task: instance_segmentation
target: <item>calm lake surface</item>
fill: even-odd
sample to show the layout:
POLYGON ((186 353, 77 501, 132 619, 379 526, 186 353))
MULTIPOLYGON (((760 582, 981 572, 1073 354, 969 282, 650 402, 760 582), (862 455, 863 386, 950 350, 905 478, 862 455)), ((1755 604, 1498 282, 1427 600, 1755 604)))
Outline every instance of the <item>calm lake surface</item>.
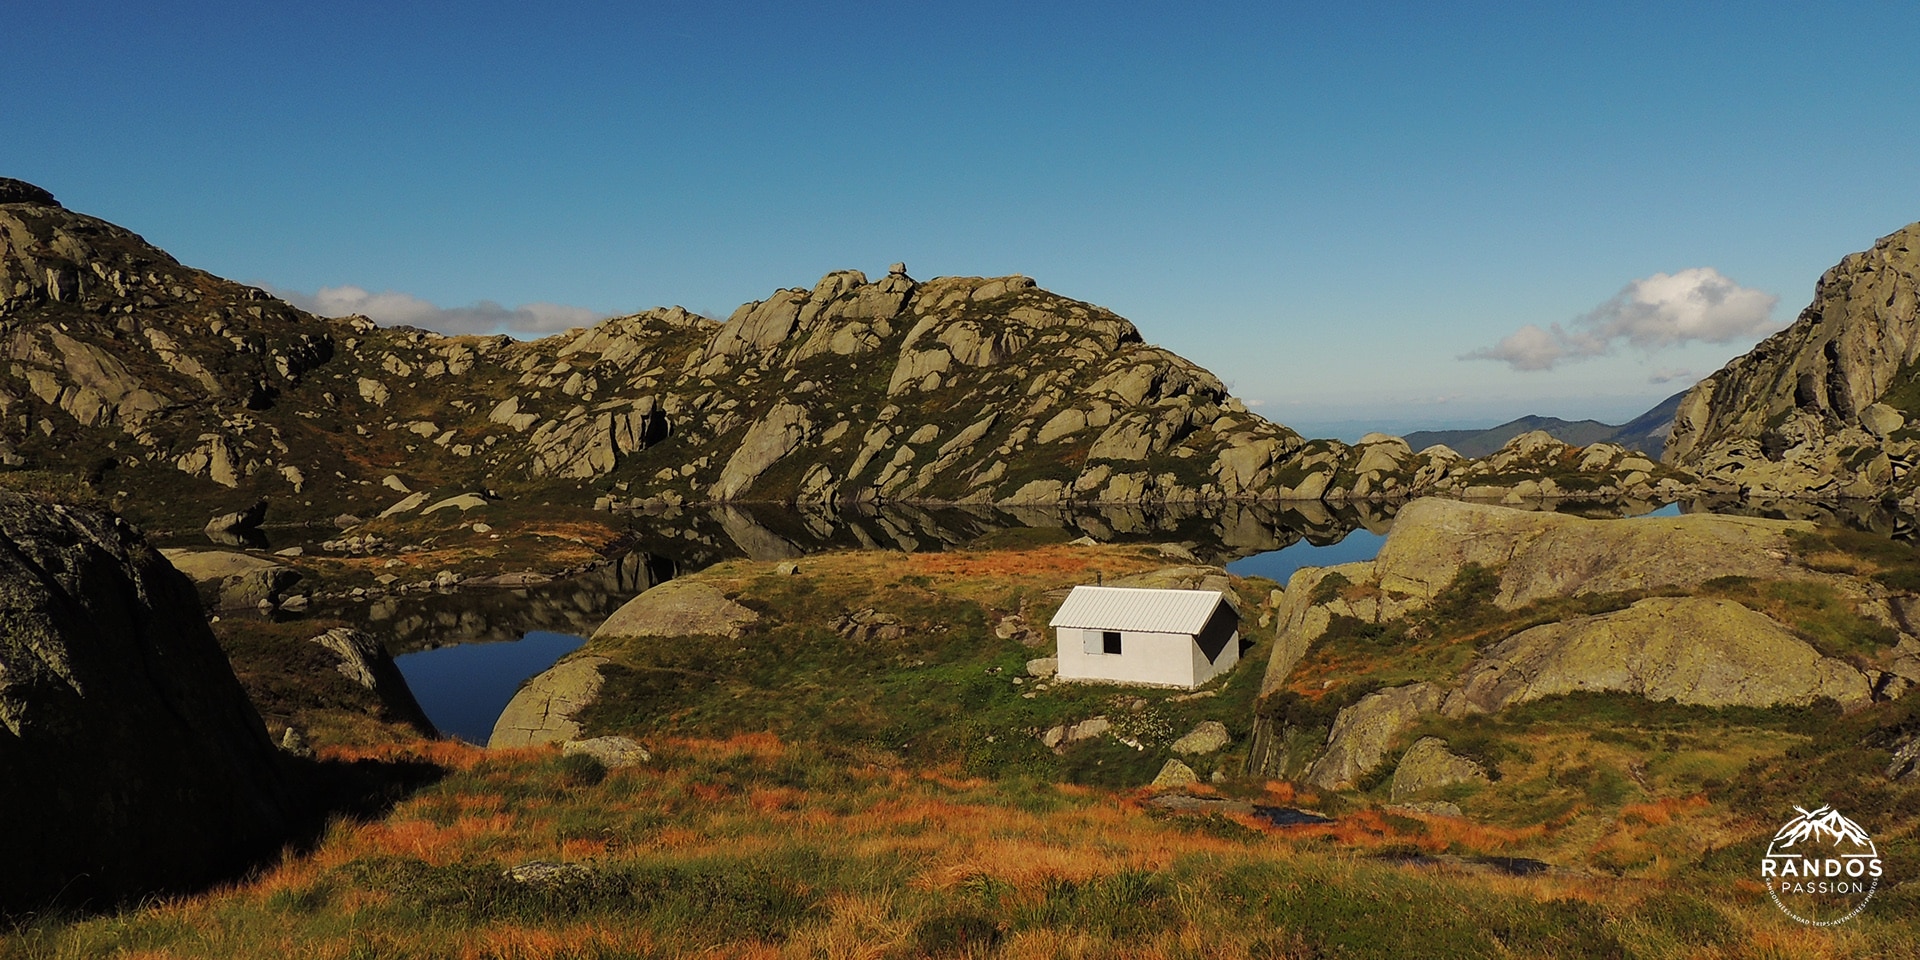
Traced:
POLYGON ((1363 528, 1356 528, 1336 542, 1320 545, 1304 540, 1278 550, 1263 552, 1228 563, 1225 567, 1229 572, 1242 577, 1259 576, 1273 580, 1284 587, 1295 571, 1306 566, 1322 567, 1375 559, 1386 536, 1363 528))
POLYGON ((485 745, 499 715, 521 685, 585 643, 585 636, 532 630, 516 641, 464 644, 400 655, 394 659, 429 719, 445 736, 455 736, 474 744, 485 745))

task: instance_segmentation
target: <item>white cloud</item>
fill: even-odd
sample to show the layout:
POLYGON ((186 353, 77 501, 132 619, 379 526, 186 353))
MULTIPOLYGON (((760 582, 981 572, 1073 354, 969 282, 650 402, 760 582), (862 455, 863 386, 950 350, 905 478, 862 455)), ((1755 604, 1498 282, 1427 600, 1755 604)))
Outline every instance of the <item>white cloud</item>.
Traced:
POLYGON ((1463 354, 1460 359, 1490 359, 1505 362, 1518 371, 1547 370, 1564 360, 1576 360, 1608 353, 1621 340, 1647 353, 1693 341, 1724 343, 1772 332, 1781 326, 1771 318, 1777 296, 1741 286, 1708 266, 1667 273, 1659 273, 1631 282, 1610 300, 1572 322, 1571 330, 1555 324, 1545 329, 1530 323, 1493 346, 1463 354))
POLYGON ((1696 382, 1704 377, 1702 373, 1690 369, 1661 367, 1649 375, 1648 382, 1655 384, 1663 384, 1677 381, 1696 382))
POLYGON ((405 292, 391 291, 373 293, 356 286, 321 287, 315 294, 269 288, 275 295, 311 313, 333 317, 362 314, 384 325, 408 325, 450 334, 483 334, 508 333, 542 335, 593 324, 609 315, 584 308, 550 303, 528 303, 511 309, 491 301, 480 301, 465 307, 444 308, 405 292))

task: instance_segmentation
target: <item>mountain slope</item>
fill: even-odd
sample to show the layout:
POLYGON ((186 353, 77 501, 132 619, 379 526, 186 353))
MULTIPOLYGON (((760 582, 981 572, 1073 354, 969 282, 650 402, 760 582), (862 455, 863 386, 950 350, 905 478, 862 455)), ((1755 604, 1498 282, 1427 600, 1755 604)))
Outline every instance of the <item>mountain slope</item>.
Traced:
POLYGON ((1819 279, 1812 302, 1791 325, 1691 389, 1679 404, 1666 461, 1694 470, 1716 486, 1759 493, 1795 496, 1878 496, 1892 491, 1912 495, 1908 470, 1920 450, 1905 422, 1920 415, 1920 366, 1920 320, 1916 282, 1920 280, 1920 222, 1880 239, 1869 250, 1849 255, 1819 279))
POLYGON ((1553 417, 1529 415, 1483 430, 1415 431, 1404 436, 1409 445, 1417 450, 1436 444, 1444 444, 1464 456, 1477 458, 1491 455, 1516 437, 1537 429, 1570 446, 1583 446, 1604 442, 1659 456, 1662 452, 1675 410, 1685 391, 1675 394, 1625 424, 1611 425, 1594 420, 1568 421, 1553 417))

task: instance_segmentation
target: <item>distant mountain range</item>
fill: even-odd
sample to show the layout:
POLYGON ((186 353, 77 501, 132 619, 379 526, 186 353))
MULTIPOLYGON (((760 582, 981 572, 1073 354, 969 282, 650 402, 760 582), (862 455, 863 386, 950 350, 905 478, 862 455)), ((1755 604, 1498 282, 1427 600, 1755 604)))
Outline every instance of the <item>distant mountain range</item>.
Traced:
POLYGON ((1497 426, 1481 430, 1418 431, 1405 435, 1405 441, 1416 451, 1435 444, 1444 444, 1464 456, 1477 458, 1491 455, 1514 437, 1536 430, 1543 431, 1568 445, 1579 446, 1605 442, 1640 451, 1657 458, 1662 454, 1679 403, 1686 390, 1667 398, 1653 408, 1624 424, 1612 425, 1593 420, 1569 421, 1553 417, 1524 416, 1497 426))

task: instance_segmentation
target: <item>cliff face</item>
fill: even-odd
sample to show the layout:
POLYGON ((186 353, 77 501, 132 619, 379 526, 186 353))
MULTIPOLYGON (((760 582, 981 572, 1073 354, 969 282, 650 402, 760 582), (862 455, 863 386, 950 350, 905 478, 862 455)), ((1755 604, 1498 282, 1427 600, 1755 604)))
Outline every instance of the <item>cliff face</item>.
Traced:
POLYGON ((275 853, 301 816, 295 789, 207 624, 193 586, 118 517, 0 492, 0 771, 0 822, 7 824, 6 869, 0 872, 0 912, 34 909, 55 898, 68 903, 107 900, 157 889, 206 882, 258 857, 275 853))
POLYGON ((1793 323, 1688 392, 1681 400, 1665 455, 1666 463, 1693 470, 1714 486, 1790 495, 1872 495, 1911 488, 1907 473, 1918 450, 1906 422, 1920 415, 1920 383, 1915 383, 1916 360, 1920 360, 1920 317, 1916 317, 1916 282, 1920 275, 1920 224, 1912 224, 1878 241, 1871 249, 1848 256, 1821 277, 1812 302, 1793 323))

